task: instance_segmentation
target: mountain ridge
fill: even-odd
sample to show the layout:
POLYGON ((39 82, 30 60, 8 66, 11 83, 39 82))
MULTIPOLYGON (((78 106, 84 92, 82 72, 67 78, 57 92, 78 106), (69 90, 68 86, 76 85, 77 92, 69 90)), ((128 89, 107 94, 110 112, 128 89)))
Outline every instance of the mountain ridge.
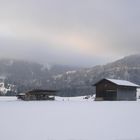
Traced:
POLYGON ((16 85, 18 93, 19 92, 25 92, 32 89, 36 88, 53 89, 58 89, 62 92, 58 93, 63 96, 72 96, 81 95, 94 94, 95 92, 94 88, 92 86, 94 83, 103 78, 120 79, 127 80, 137 84, 140 85, 140 56, 138 53, 137 55, 133 55, 125 57, 114 62, 103 65, 99 65, 89 68, 79 68, 67 66, 64 66, 56 65, 48 69, 48 68, 41 64, 18 60, 0 60, 0 80, 4 79, 4 82, 9 84, 16 85))

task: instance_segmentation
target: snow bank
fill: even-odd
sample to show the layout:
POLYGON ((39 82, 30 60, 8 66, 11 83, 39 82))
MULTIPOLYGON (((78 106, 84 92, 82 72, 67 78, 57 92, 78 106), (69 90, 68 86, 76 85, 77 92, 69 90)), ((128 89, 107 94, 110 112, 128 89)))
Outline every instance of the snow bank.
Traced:
POLYGON ((93 98, 91 97, 88 98, 90 99, 86 99, 84 98, 88 96, 78 96, 76 97, 57 97, 55 98, 57 102, 58 101, 81 101, 79 102, 84 101, 93 101, 93 98))
POLYGON ((1 97, 0 100, 0 139, 3 140, 140 140, 140 122, 139 124, 140 117, 140 101, 114 101, 110 102, 106 101, 102 102, 88 101, 83 102, 75 98, 69 98, 69 101, 66 100, 62 101, 62 98, 58 97, 56 101, 21 101, 16 99, 12 97, 5 98, 1 97))

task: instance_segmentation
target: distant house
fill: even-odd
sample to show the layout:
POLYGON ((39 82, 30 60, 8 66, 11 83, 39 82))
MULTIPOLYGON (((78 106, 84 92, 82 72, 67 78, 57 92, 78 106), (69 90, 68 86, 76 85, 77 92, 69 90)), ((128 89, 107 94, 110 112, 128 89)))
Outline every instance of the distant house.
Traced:
POLYGON ((109 79, 103 79, 94 84, 95 87, 96 85, 96 96, 95 100, 129 100, 131 101, 136 100, 136 94, 137 88, 139 88, 140 86, 135 84, 128 81, 123 80, 109 79))
POLYGON ((57 91, 55 90, 44 90, 36 89, 38 90, 33 90, 26 93, 21 93, 17 95, 17 98, 20 99, 28 101, 31 100, 55 100, 55 96, 57 91))

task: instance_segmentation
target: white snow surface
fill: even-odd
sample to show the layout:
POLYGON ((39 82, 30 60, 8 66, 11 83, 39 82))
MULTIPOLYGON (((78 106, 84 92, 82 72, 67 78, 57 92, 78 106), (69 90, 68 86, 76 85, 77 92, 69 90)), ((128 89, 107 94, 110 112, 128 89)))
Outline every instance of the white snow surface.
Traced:
POLYGON ((131 82, 125 80, 121 80, 111 79, 107 79, 107 80, 112 82, 118 85, 123 86, 129 86, 136 87, 140 87, 140 86, 131 82))
POLYGON ((0 140, 140 140, 140 101, 101 101, 97 102, 90 99, 88 100, 83 100, 83 97, 69 98, 65 98, 57 97, 55 101, 25 101, 17 100, 16 97, 0 97, 0 140))

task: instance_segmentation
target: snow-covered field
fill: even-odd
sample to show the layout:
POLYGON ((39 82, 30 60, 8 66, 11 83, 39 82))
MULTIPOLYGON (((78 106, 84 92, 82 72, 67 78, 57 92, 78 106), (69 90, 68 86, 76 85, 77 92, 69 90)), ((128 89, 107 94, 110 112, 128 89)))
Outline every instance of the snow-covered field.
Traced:
POLYGON ((0 140, 140 140, 140 101, 111 101, 113 102, 104 101, 96 102, 92 100, 83 100, 83 98, 63 98, 57 97, 55 101, 22 101, 18 100, 14 97, 0 97, 0 140))

